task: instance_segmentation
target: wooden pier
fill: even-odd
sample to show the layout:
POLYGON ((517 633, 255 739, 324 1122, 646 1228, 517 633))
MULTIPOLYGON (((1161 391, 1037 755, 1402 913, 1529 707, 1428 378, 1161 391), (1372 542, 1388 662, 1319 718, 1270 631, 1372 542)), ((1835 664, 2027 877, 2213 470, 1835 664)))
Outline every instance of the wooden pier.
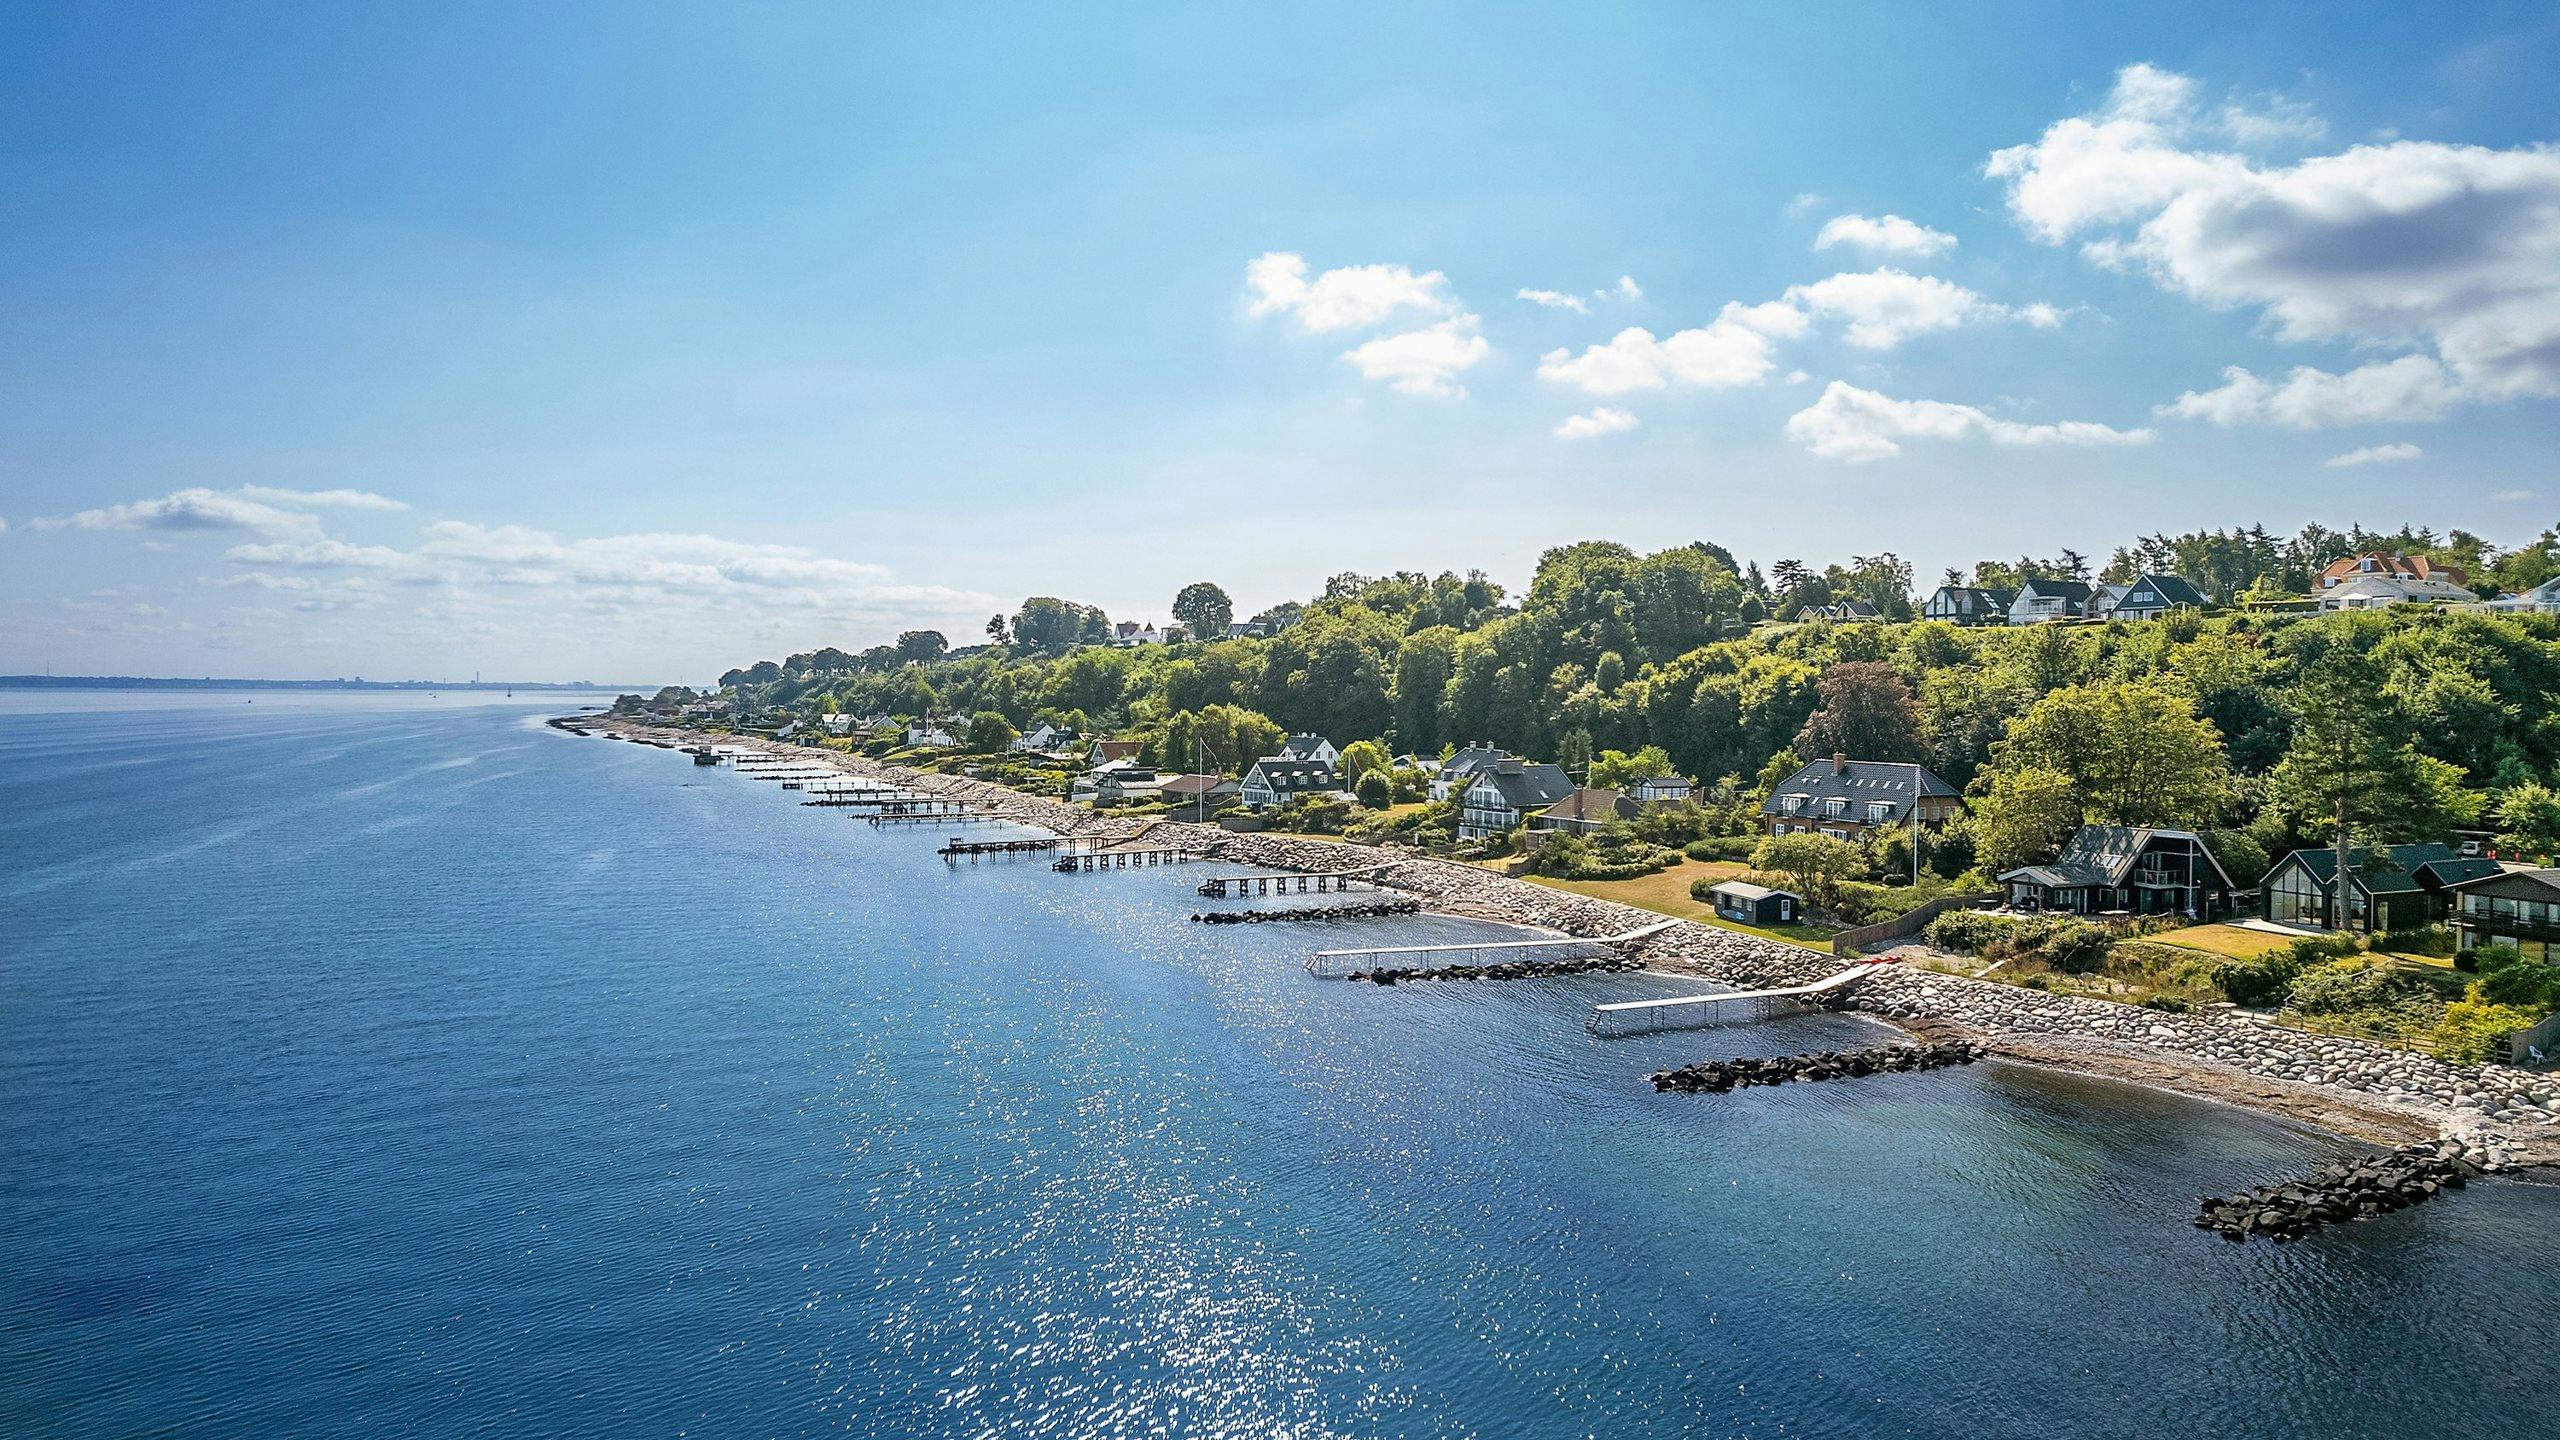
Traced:
POLYGON ((948 861, 956 862, 958 858, 965 856, 974 860, 982 856, 1002 856, 1054 851, 1062 844, 1062 838, 1056 836, 994 841, 967 841, 956 836, 937 852, 948 861))
POLYGON ((1536 937, 1499 941, 1433 945, 1411 945, 1317 951, 1305 964, 1309 973, 1320 978, 1345 978, 1385 967, 1380 964, 1381 957, 1413 957, 1415 963, 1392 968, 1413 969, 1428 965, 1472 963, 1456 957, 1480 955, 1488 952, 1578 947, 1612 948, 1631 945, 1683 922, 1667 920, 1611 936, 1597 937, 1536 937))
POLYGON ((1076 873, 1185 862, 1196 858, 1186 852, 1169 848, 1152 848, 1129 850, 1100 850, 1061 855, 1054 863, 1052 868, 1062 873, 1076 873))
POLYGON ((1757 990, 1737 990, 1596 1005, 1586 1028, 1599 1038, 1616 1038, 1669 1029, 1699 1028, 1733 1018, 1757 1018, 1801 1007, 1822 1005, 1827 997, 1847 990, 1885 966, 1877 962, 1855 965, 1810 984, 1757 990))
POLYGON ((1223 898, 1231 892, 1238 896, 1298 893, 1327 893, 1337 890, 1349 890, 1356 884, 1379 886, 1383 884, 1377 877, 1390 867, 1380 865, 1343 871, 1214 876, 1202 882, 1196 893, 1206 897, 1223 898))

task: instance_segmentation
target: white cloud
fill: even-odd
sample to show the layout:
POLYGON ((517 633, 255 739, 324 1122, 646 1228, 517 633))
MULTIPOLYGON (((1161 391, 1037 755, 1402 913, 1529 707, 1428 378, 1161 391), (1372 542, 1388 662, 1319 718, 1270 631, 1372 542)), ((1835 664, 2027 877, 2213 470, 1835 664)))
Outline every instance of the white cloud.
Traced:
POLYGON ((2397 442, 2362 447, 2334 456, 2323 462, 2326 468, 2345 468, 2413 460, 2423 458, 2424 450, 2414 443, 2397 442))
POLYGON ((2030 424, 1996 418, 1976 407, 1945 402, 1900 400, 1833 380, 1814 404, 1788 420, 1785 433, 1817 456, 1851 462, 1876 461, 1900 454, 1905 439, 1980 440, 2003 446, 2085 446, 2145 444, 2153 437, 2148 429, 2122 430, 2091 422, 2030 424))
POLYGON ((1556 428, 1555 435, 1561 439, 1572 440, 1598 437, 1635 429, 1641 422, 1630 412, 1609 407, 1597 407, 1588 413, 1571 416, 1556 428))
POLYGON ((1865 273, 1841 273, 1811 284, 1789 287, 1785 297, 1822 316, 1847 320, 1846 342, 1860 348, 1889 349, 1916 335, 1955 328, 1966 320, 2003 312, 1966 287, 1935 277, 1914 275, 1889 267, 1865 273))
POLYGON ((0 534, 6 534, 9 528, 7 520, 4 516, 0 516, 0 534))
POLYGON ((1446 277, 1437 270, 1418 275, 1403 265, 1357 265, 1328 270, 1309 280, 1307 261, 1295 253, 1271 252, 1254 259, 1247 266, 1247 288, 1252 298, 1248 312, 1255 316, 1279 314, 1291 317, 1304 332, 1321 333, 1369 327, 1409 311, 1427 315, 1451 314, 1457 307, 1448 294, 1446 277))
POLYGON ((1791 198, 1785 208, 1785 213, 1790 216, 1797 216, 1807 212, 1821 205, 1823 197, 1816 192, 1800 192, 1791 198))
POLYGON ((403 552, 388 546, 359 546, 325 536, 315 541, 245 544, 232 547, 224 557, 235 562, 303 568, 401 568, 409 558, 403 552))
POLYGON ((1384 381, 1399 393, 1449 398, 1463 397, 1465 391, 1456 378, 1489 356, 1493 350, 1478 332, 1478 317, 1464 313, 1422 330, 1374 339, 1345 353, 1341 359, 1359 369, 1365 378, 1384 381))
POLYGON ((1616 298, 1627 301, 1642 300, 1644 293, 1632 276, 1621 275, 1613 288, 1613 292, 1616 298))
POLYGON ((1874 252, 1929 257, 1939 255, 1958 246, 1956 237, 1893 214, 1874 218, 1854 213, 1838 215, 1821 226, 1812 248, 1821 250, 1844 244, 1874 252))
POLYGON ((2010 210, 2022 225, 2053 244, 2097 232, 2083 247, 2095 261, 2146 270, 2161 286, 2213 307, 2256 309, 2282 339, 2430 349, 2453 384, 2447 401, 2560 394, 2560 149, 2546 144, 2507 149, 2395 140, 2277 165, 2209 145, 2215 138, 2246 144, 2313 137, 2317 123, 2297 106, 2203 108, 2188 78, 2136 65, 2122 72, 2106 108, 2055 123, 2037 141, 1993 153, 1985 173, 2007 183, 2010 210))
POLYGON ((250 499, 295 508, 336 508, 394 512, 410 509, 408 503, 370 492, 348 489, 305 491, 257 485, 244 485, 236 493, 250 499))
POLYGON ((2459 386, 2432 357, 2413 355, 2336 374, 2308 366, 2296 367, 2281 382, 2270 382, 2239 366, 2224 369, 2222 386, 2206 392, 2189 391, 2157 410, 2162 416, 2203 420, 2223 426, 2253 422, 2274 423, 2302 429, 2433 420, 2459 398, 2459 386))
POLYGON ((1515 298, 1548 308, 1566 309, 1581 314, 1589 314, 1589 303, 1577 295, 1551 290, 1522 288, 1517 293, 1515 298))
POLYGON ((2498 502, 2521 502, 2533 500, 2536 496, 2536 492, 2526 489, 2509 489, 2493 493, 2489 498, 2498 502))
POLYGON ((1704 389, 1728 389, 1758 383, 1775 364, 1773 339, 1802 335, 1808 323, 1803 311, 1783 301, 1750 306, 1730 302, 1712 323, 1659 338, 1641 326, 1624 329, 1606 343, 1589 346, 1578 356, 1564 348, 1543 355, 1538 373, 1542 379, 1573 386, 1590 395, 1605 396, 1677 386, 1704 389))

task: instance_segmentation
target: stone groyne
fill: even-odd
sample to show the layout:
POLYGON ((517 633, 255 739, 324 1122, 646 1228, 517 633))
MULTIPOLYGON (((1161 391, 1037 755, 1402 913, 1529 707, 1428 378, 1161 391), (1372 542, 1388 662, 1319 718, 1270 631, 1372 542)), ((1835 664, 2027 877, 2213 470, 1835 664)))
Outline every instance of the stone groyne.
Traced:
MULTIPOLYGON (((1894 965, 1862 982, 1847 1006, 1932 1038, 1977 1038, 2000 1056, 2103 1075, 2267 1110, 2366 1139, 2392 1143, 2443 1136, 2465 1141, 2467 1157, 2487 1170, 2518 1163, 2560 1163, 2560 1078, 2510 1067, 2459 1065, 2361 1040, 2300 1032, 2236 1013, 2173 1014, 1894 965)), ((1660 921, 1658 913, 1543 886, 1474 866, 1382 847, 1236 832, 1164 818, 1120 819, 975 779, 909 769, 839 752, 773 746, 779 751, 957 800, 980 812, 1108 846, 1137 839, 1230 864, 1312 872, 1383 866, 1377 880, 1441 911, 1576 936, 1608 936, 1660 921)), ((1841 962, 1828 953, 1694 922, 1649 936, 1634 947, 1648 969, 1684 973, 1743 990, 1805 984, 1837 971, 1841 962)), ((581 717, 580 725, 663 742, 745 744, 737 739, 581 717)))

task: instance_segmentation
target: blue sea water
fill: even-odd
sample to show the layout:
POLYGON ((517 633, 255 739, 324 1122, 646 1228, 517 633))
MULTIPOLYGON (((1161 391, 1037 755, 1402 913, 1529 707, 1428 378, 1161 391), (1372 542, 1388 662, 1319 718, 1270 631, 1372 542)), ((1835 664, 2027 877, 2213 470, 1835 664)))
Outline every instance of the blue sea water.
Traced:
POLYGON ((1643 977, 1377 989, 1311 980, 1298 963, 1314 944, 1487 933, 1445 917, 1334 926, 1195 927, 1191 868, 1070 877, 1025 863, 944 864, 933 827, 876 827, 668 752, 545 731, 563 704, 273 695, 0 698, 0 1435, 34 1436, 2320 1436, 2545 1434, 2560 1381, 2560 1190, 2506 1182, 2291 1247, 2233 1246, 2188 1227, 2197 1195, 2278 1177, 2350 1147, 2243 1112, 2005 1065, 1708 1097, 1654 1095, 1642 1076, 1668 1063, 1871 1038, 1865 1021, 1826 1016, 1609 1043, 1583 1033, 1588 1004, 1661 988, 1643 977))

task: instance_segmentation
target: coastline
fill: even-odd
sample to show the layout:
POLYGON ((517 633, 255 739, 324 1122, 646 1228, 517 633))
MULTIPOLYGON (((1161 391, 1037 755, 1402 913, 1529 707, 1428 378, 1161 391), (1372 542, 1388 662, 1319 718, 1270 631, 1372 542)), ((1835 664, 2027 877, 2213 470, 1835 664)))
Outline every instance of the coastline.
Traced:
MULTIPOLYGON (((1884 965, 1858 986, 1843 1008, 1930 1040, 1971 1039, 2002 1059, 2248 1108, 2361 1142, 2384 1145, 2444 1137, 2478 1147, 2493 1170, 2560 1165, 2560 1125, 2551 1118, 2560 1078, 2503 1066, 2463 1066, 2362 1041, 2284 1030, 2239 1016, 2166 1014, 2094 999, 2059 996, 1957 976, 1884 965)), ((1017 823, 1112 844, 1138 839, 1201 857, 1269 869, 1313 871, 1383 864, 1385 884, 1439 912, 1564 935, 1609 935, 1663 921, 1652 911, 1536 885, 1475 866, 1347 843, 1272 837, 1157 817, 1117 819, 979 780, 910 769, 856 755, 580 713, 551 722, 568 734, 604 734, 677 747, 715 743, 761 749, 957 800, 1017 823)), ((1831 955, 1682 920, 1632 947, 1648 970, 1744 989, 1809 983, 1842 968, 1831 955)))

